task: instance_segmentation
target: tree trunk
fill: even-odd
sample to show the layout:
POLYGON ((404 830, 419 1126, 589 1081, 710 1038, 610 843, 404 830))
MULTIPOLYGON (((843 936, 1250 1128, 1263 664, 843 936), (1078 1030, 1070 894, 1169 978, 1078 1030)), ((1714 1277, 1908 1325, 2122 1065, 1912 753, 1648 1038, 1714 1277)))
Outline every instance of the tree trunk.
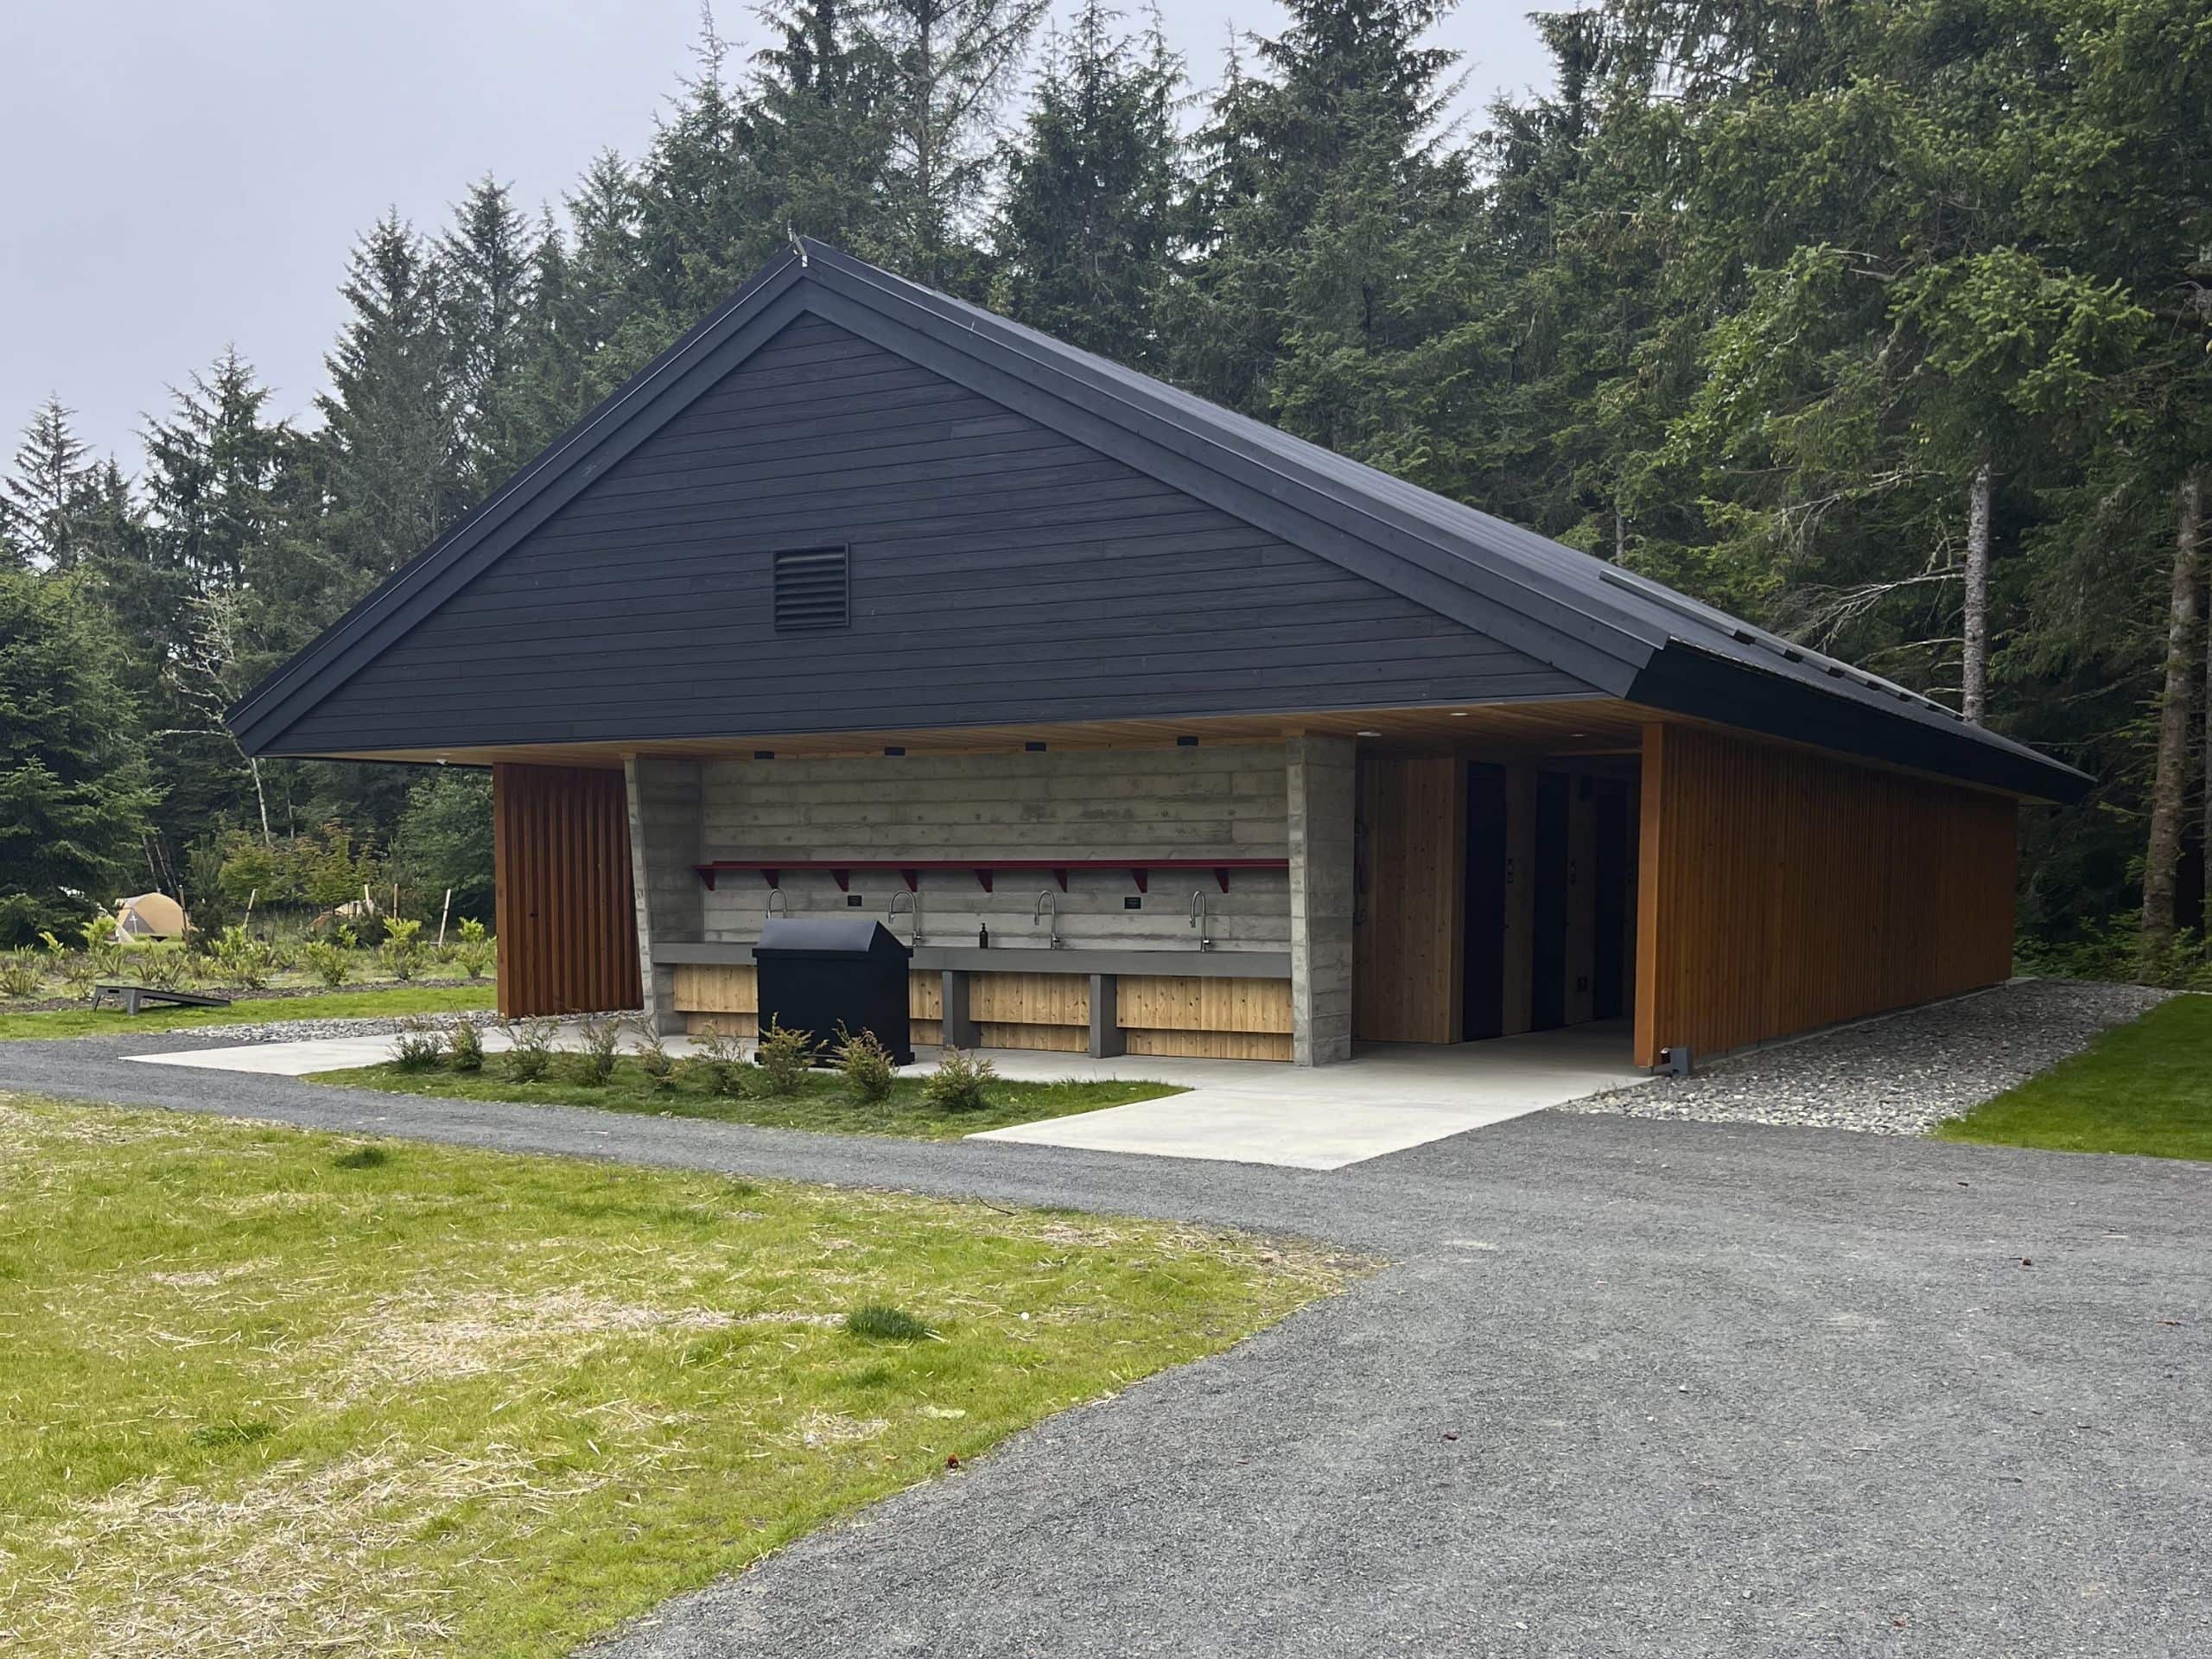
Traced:
POLYGON ((1985 722, 1988 658, 1987 622, 1993 481, 1992 466, 1985 460, 1977 469, 1971 482, 1965 577, 1962 679, 1962 711, 1967 719, 1979 725, 1985 722))
POLYGON ((2182 836, 2192 721, 2190 699, 2196 683, 2195 660, 2202 480, 2192 472, 2180 485, 2170 600, 2167 655, 2160 705, 2160 720, 2143 891, 2142 963, 2146 978, 2164 963, 2176 932, 2176 883, 2182 836))

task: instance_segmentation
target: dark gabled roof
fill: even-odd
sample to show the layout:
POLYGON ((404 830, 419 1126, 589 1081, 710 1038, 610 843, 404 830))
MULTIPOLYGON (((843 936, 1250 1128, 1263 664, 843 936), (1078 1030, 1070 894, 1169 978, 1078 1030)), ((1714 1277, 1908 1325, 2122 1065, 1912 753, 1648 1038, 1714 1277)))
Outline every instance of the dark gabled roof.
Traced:
POLYGON ((772 263, 734 298, 583 419, 434 546, 399 571, 232 710, 228 719, 248 753, 267 753, 300 716, 802 313, 813 313, 1578 678, 1605 695, 2037 798, 2075 799, 2092 781, 2082 773, 1972 724, 1936 702, 1781 639, 1624 570, 811 242, 772 263))

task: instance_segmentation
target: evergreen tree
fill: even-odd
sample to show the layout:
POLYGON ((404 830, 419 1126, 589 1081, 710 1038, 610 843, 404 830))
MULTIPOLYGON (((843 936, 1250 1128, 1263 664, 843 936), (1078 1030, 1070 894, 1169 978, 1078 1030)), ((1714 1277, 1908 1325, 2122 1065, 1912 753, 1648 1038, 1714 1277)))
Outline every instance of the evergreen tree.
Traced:
POLYGON ((1207 237, 1177 323, 1179 377, 1218 400, 1427 482, 1451 483, 1433 459, 1442 429, 1434 360, 1457 351, 1471 303, 1462 261, 1476 206, 1465 153, 1449 145, 1440 124, 1455 54, 1419 44, 1444 9, 1430 0, 1293 0, 1289 28, 1256 46, 1268 80, 1233 79, 1199 137, 1205 159, 1197 200, 1207 237))
POLYGON ((894 265, 915 281, 955 291, 977 291, 983 277, 977 238, 984 190, 989 178, 999 108, 1048 9, 1048 0, 878 0, 867 23, 886 69, 881 111, 891 143, 884 184, 886 251, 894 265))
POLYGON ((761 191, 750 113, 726 81, 728 47, 715 32, 709 16, 696 51, 697 71, 683 81, 672 114, 662 120, 639 171, 636 192, 638 299, 664 340, 680 334, 722 302, 785 240, 784 228, 760 217, 761 191))
POLYGON ((41 929, 67 929, 112 899, 143 868, 142 840, 153 802, 130 692, 113 671, 123 645, 109 628, 87 573, 0 569, 0 948, 30 943, 41 929))
POLYGON ((0 549, 16 563, 65 570, 79 561, 89 528, 87 518, 97 512, 100 487, 99 466, 91 460, 89 448, 76 438, 70 423, 73 413, 54 395, 33 415, 0 497, 0 549))
POLYGON ((880 259, 887 256, 885 190, 890 146, 887 102, 888 65, 876 39, 861 24, 861 8, 845 0, 776 0, 759 14, 772 31, 772 43, 756 53, 749 103, 756 143, 760 219, 772 236, 780 226, 817 238, 861 258, 880 259))
POLYGON ((533 263, 528 227, 505 186, 487 176, 475 182, 456 211, 453 225, 437 244, 437 294, 458 429, 463 493, 471 505, 486 496, 527 454, 520 383, 531 346, 533 263))
POLYGON ((1155 309, 1167 279, 1179 181, 1176 111, 1182 83, 1181 64, 1166 49, 1157 22, 1141 41, 1110 33, 1112 16, 1097 0, 1086 0, 1069 39, 1052 41, 1023 129, 1008 152, 1007 184, 992 238, 997 268, 993 303, 1032 327, 1133 365, 1147 365, 1160 357, 1155 309))
POLYGON ((350 313, 325 361, 329 387, 315 399, 322 422, 319 444, 329 500, 323 543, 346 579, 331 598, 339 608, 435 541, 462 505, 461 461, 454 369, 446 340, 438 267, 413 229, 389 213, 355 245, 342 291, 350 313))

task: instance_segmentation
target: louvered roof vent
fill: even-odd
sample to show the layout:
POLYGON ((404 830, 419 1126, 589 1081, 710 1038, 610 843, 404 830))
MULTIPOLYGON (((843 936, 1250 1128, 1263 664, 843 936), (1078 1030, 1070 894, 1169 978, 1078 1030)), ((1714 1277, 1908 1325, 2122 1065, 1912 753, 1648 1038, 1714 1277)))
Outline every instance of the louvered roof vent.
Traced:
POLYGON ((802 632, 841 628, 849 626, 849 549, 840 546, 778 552, 772 556, 774 630, 778 632, 802 632))

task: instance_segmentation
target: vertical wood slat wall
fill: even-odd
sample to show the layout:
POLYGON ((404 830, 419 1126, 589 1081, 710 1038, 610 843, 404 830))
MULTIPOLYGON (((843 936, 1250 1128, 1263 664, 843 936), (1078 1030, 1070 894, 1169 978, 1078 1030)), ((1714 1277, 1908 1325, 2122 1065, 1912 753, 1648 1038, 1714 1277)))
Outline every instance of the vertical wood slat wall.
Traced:
POLYGON ((500 1015, 509 1018, 635 1008, 642 1006, 625 780, 620 771, 501 764, 493 767, 499 953, 498 1001, 500 1015))
POLYGON ((1665 1047, 1686 1045, 1697 1053, 1714 1052, 2002 982, 2011 975, 2018 807, 2014 800, 1694 728, 1658 722, 1646 727, 1642 772, 1636 991, 1636 1060, 1653 1066, 1665 1047))
POLYGON ((1451 1043, 1460 1040, 1463 1029, 1463 910, 1466 810, 1465 766, 1454 756, 1405 756, 1363 752, 1359 758, 1358 807, 1361 895, 1354 938, 1354 1036, 1360 1040, 1451 1043))

